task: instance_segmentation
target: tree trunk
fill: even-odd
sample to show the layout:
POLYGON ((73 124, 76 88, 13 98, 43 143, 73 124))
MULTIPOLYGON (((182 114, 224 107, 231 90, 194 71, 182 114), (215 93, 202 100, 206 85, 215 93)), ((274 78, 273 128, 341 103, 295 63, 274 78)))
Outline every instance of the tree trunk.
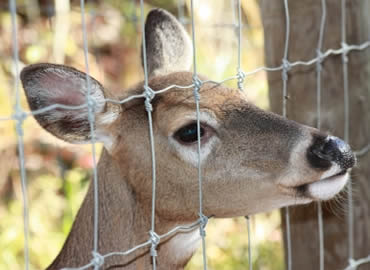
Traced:
MULTIPOLYGON (((358 150, 370 143, 370 48, 360 51, 352 51, 348 54, 349 106, 349 142, 353 150, 358 150)), ((290 63, 300 60, 309 60, 315 58, 318 43, 321 17, 322 13, 321 0, 302 0, 300 1, 289 1, 290 25, 290 32, 288 58, 290 63)), ((317 208, 317 203, 306 206, 290 207, 292 250, 292 269, 306 270, 319 269, 319 242, 317 208)), ((344 138, 344 111, 343 68, 341 55, 331 55, 322 62, 321 85, 322 89, 321 114, 321 129, 329 132, 339 137, 344 138)), ((348 264, 348 206, 346 196, 342 193, 341 199, 323 204, 325 259, 325 269, 330 270, 344 269, 348 264)), ((352 173, 354 205, 354 258, 356 259, 370 255, 370 152, 358 158, 358 164, 352 173)), ((288 73, 287 89, 288 93, 287 108, 287 117, 311 126, 316 126, 317 121, 316 104, 316 85, 317 81, 316 64, 308 66, 300 65, 292 68, 288 73)), ((271 67, 281 66, 284 54, 285 32, 286 25, 283 1, 260 0, 265 36, 266 66, 271 67)), ((362 44, 370 39, 370 2, 366 0, 352 0, 346 2, 346 18, 347 44, 352 45, 362 44)), ((327 14, 322 52, 332 49, 337 49, 341 47, 341 0, 326 0, 327 14)), ((282 73, 278 72, 268 72, 269 92, 271 110, 278 113, 282 113, 282 73)), ((370 269, 369 263, 358 269, 370 269)))

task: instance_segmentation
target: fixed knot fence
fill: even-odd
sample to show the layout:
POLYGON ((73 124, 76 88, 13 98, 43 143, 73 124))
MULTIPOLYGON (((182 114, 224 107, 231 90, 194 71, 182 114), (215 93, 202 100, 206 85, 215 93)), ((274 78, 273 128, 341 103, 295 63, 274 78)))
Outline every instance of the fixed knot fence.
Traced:
MULTIPOLYGON (((192 0, 188 3, 190 18, 186 17, 186 3, 182 1, 177 2, 179 21, 184 25, 190 25, 191 31, 193 78, 192 85, 172 85, 159 90, 153 90, 150 86, 149 81, 144 16, 144 1, 140 0, 140 20, 142 39, 142 50, 144 75, 143 92, 120 100, 105 98, 105 102, 113 104, 128 104, 134 100, 143 100, 147 115, 151 158, 151 179, 152 183, 150 228, 147 241, 142 243, 137 243, 128 250, 119 250, 104 254, 99 253, 99 196, 98 171, 96 154, 95 113, 97 105, 92 95, 93 91, 90 73, 89 60, 88 27, 85 17, 85 0, 80 0, 80 6, 84 62, 86 74, 86 82, 87 96, 86 103, 78 106, 68 106, 61 104, 54 104, 35 111, 25 111, 21 104, 20 82, 20 62, 18 42, 17 5, 16 0, 9 0, 9 12, 11 16, 11 29, 13 56, 13 85, 15 100, 12 115, 1 116, 0 121, 14 121, 17 136, 19 169, 22 190, 24 238, 24 254, 25 268, 29 269, 30 254, 29 235, 29 219, 28 182, 25 164, 27 157, 24 150, 24 134, 23 123, 28 117, 38 115, 56 109, 74 110, 87 109, 91 135, 92 169, 94 194, 93 205, 93 248, 91 252, 91 260, 77 268, 70 268, 66 264, 64 269, 103 269, 107 258, 115 256, 127 256, 141 249, 148 248, 152 259, 152 269, 158 269, 157 262, 159 256, 157 250, 160 244, 180 232, 189 232, 198 229, 202 244, 203 268, 207 270, 206 227, 209 218, 204 213, 203 182, 201 136, 200 104, 202 97, 200 90, 204 84, 213 84, 218 85, 231 81, 236 82, 237 87, 242 91, 250 76, 262 72, 273 74, 279 73, 281 86, 280 105, 282 117, 289 117, 289 104, 296 103, 291 97, 296 89, 289 89, 289 82, 297 76, 296 69, 304 70, 306 68, 314 70, 316 87, 315 92, 316 100, 315 117, 317 129, 321 129, 323 125, 323 116, 322 97, 325 90, 322 79, 326 70, 326 62, 333 58, 340 57, 342 70, 343 103, 337 106, 343 106, 343 137, 346 142, 350 141, 351 108, 350 103, 350 80, 349 76, 351 55, 356 52, 365 54, 370 48, 370 39, 358 44, 350 44, 347 39, 348 35, 348 6, 351 2, 347 0, 336 1, 338 7, 341 24, 338 26, 342 37, 335 48, 324 48, 324 41, 331 33, 325 30, 329 22, 327 18, 327 4, 333 5, 333 1, 325 0, 317 0, 321 7, 319 24, 319 30, 317 34, 316 47, 311 49, 315 57, 307 60, 292 60, 290 56, 291 48, 298 46, 291 36, 292 25, 290 4, 295 6, 304 4, 285 0, 278 2, 279 7, 283 10, 285 25, 280 25, 284 33, 282 56, 278 65, 274 66, 264 66, 248 71, 243 69, 242 64, 243 36, 241 31, 247 27, 247 23, 243 22, 242 8, 246 1, 236 0, 230 1, 234 16, 234 23, 222 26, 234 29, 237 43, 237 64, 235 68, 235 74, 221 81, 202 80, 198 73, 197 58, 197 26, 194 20, 196 5, 192 0), (195 223, 175 227, 164 234, 158 234, 156 226, 156 200, 157 174, 155 140, 153 129, 153 107, 152 102, 157 96, 176 89, 193 89, 196 116, 197 138, 198 200, 199 198, 198 219, 195 223)), ((347 265, 342 269, 353 270, 370 262, 370 256, 355 258, 355 224, 352 185, 349 181, 347 191, 348 195, 347 228, 347 265)), ((291 235, 291 208, 285 208, 285 229, 286 261, 287 269, 293 269, 294 251, 291 244, 296 240, 291 235)), ((324 218, 322 203, 317 202, 317 229, 319 237, 319 269, 323 270, 325 266, 324 218)), ((359 160, 367 155, 370 147, 368 143, 355 152, 359 160)), ((248 255, 249 269, 253 269, 252 260, 253 249, 251 243, 248 243, 248 255)), ((248 238, 250 242, 250 220, 247 216, 248 238)), ((261 8, 268 11, 267 3, 262 1, 261 8)), ((133 8, 132 18, 136 18, 136 9, 133 8)), ((132 5, 136 7, 137 3, 133 1, 132 5)), ((370 60, 366 58, 368 65, 370 60)))

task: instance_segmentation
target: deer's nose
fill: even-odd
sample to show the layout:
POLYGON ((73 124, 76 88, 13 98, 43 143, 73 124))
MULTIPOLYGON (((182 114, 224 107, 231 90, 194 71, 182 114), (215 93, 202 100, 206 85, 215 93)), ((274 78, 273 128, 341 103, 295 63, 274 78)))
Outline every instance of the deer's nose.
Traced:
POLYGON ((348 144, 342 140, 336 137, 332 136, 328 136, 324 137, 316 137, 312 145, 308 150, 307 157, 312 166, 325 169, 330 167, 335 162, 342 170, 346 170, 351 168, 355 165, 356 161, 354 154, 348 144))

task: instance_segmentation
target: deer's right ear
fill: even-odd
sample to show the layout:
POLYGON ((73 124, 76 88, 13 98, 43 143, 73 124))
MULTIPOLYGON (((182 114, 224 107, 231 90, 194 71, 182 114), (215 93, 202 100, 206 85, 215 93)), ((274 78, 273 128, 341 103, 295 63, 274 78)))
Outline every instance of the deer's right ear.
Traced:
MULTIPOLYGON (((88 107, 83 105, 87 103, 87 96, 88 90, 86 74, 73 68, 61 65, 49 64, 36 64, 24 68, 21 73, 21 79, 27 98, 30 107, 32 111, 39 110, 52 105, 58 104, 66 106, 81 106, 81 108, 75 109, 55 108, 33 115, 42 127, 57 137, 69 142, 76 143, 85 143, 91 141, 91 134, 88 107)), ((111 104, 106 104, 103 86, 97 81, 90 76, 90 97, 94 105, 94 127, 97 141, 105 141, 110 134, 105 134, 101 120, 113 122, 119 113, 119 109, 111 104)))
POLYGON ((164 75, 178 71, 186 71, 190 70, 192 63, 192 47, 190 39, 186 31, 176 18, 168 12, 162 9, 154 9, 149 12, 146 20, 145 27, 146 54, 147 58, 147 68, 149 77, 160 75, 164 75))

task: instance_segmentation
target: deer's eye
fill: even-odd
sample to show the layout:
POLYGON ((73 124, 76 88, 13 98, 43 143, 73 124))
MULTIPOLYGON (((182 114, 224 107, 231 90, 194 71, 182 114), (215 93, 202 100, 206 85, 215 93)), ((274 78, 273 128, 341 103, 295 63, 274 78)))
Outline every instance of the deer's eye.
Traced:
MULTIPOLYGON (((197 123, 196 122, 187 125, 181 128, 177 131, 175 132, 174 137, 176 139, 181 143, 186 144, 188 144, 196 142, 198 138, 197 125, 197 123)), ((205 134, 205 130, 201 125, 200 130, 200 138, 202 138, 205 134)))

